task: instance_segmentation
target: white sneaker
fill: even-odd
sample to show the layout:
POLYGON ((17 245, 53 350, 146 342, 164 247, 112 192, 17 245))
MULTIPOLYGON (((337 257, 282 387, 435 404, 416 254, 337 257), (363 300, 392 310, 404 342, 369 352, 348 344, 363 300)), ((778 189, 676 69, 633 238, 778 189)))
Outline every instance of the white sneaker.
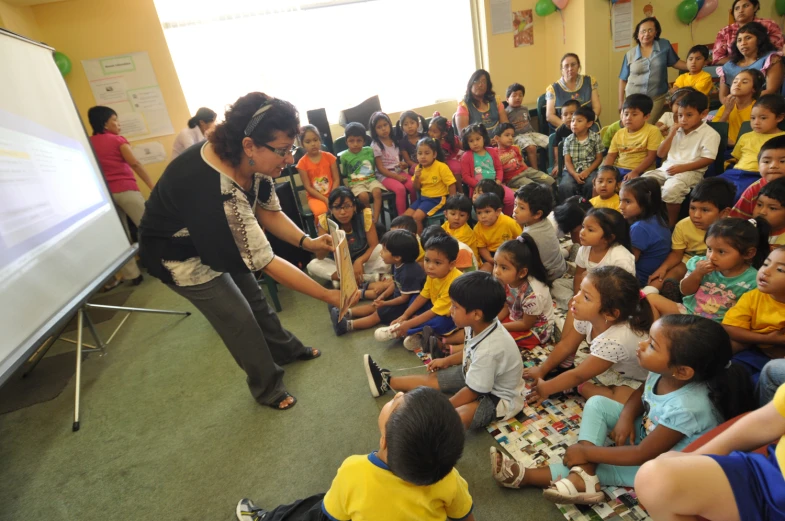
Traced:
POLYGON ((374 336, 377 341, 384 342, 396 339, 397 337, 397 331, 399 327, 399 323, 394 325, 378 328, 374 331, 374 336))
POLYGON ((421 349, 423 344, 422 335, 418 333, 408 336, 404 340, 403 344, 406 349, 410 351, 414 351, 417 349, 421 349))

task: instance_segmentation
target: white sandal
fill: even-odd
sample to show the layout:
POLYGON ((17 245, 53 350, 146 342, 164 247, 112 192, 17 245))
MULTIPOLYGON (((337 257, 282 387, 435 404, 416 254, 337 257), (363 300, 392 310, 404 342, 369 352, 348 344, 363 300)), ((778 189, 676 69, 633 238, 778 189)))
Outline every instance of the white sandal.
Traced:
POLYGON ((492 475, 498 484, 508 488, 519 489, 525 474, 525 470, 520 463, 508 457, 503 453, 499 451, 494 447, 490 447, 490 452, 492 475), (515 476, 512 469, 513 464, 517 464, 519 469, 519 475, 515 476), (497 455, 501 456, 501 465, 499 467, 497 455), (511 482, 506 481, 513 477, 515 479, 511 482))
POLYGON ((586 473, 582 468, 577 466, 571 468, 570 472, 576 474, 582 478, 585 484, 586 492, 579 492, 571 481, 566 478, 553 482, 552 486, 543 492, 543 497, 548 500, 560 504, 579 504, 590 505, 605 502, 606 498, 605 494, 601 491, 595 491, 595 487, 599 484, 599 479, 586 473))

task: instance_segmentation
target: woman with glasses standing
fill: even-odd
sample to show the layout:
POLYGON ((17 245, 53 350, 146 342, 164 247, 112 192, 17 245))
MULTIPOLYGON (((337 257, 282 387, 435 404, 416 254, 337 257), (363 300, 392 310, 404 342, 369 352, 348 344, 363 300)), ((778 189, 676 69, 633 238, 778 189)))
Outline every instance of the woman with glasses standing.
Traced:
POLYGON ((644 94, 652 98, 654 105, 648 120, 649 124, 655 124, 662 115, 665 109, 665 102, 668 95, 668 67, 672 67, 682 71, 687 71, 687 64, 678 57, 669 41, 661 37, 661 25, 655 17, 643 18, 637 25, 634 34, 634 39, 639 44, 625 54, 619 78, 618 109, 620 113, 626 96, 633 94, 644 94))
MULTIPOLYGON (((581 74, 581 65, 579 57, 573 53, 566 53, 561 60, 561 78, 556 82, 546 88, 546 116, 548 123, 555 128, 559 127, 562 123, 559 113, 563 104, 569 100, 578 100, 582 106, 590 106, 594 112, 596 117, 599 118, 601 107, 597 82, 593 77, 581 74)), ((546 133, 544 128, 542 133, 546 133)))
POLYGON ((299 360, 311 360, 321 355, 319 350, 307 347, 282 326, 257 283, 254 273, 260 270, 285 286, 333 305, 339 305, 339 291, 325 289, 281 257, 275 256, 262 228, 288 243, 318 254, 333 251, 332 242, 328 234, 312 240, 281 211, 273 179, 279 176, 284 167, 293 163, 293 143, 299 127, 299 116, 295 106, 255 91, 242 97, 226 111, 224 122, 218 125, 203 145, 189 148, 167 167, 148 200, 140 229, 140 255, 150 274, 158 278, 174 291, 189 300, 209 321, 241 368, 246 372, 248 387, 258 403, 280 410, 292 408, 297 400, 284 387, 282 365, 299 360))
POLYGON ((456 113, 456 121, 459 135, 468 125, 479 123, 485 126, 490 136, 494 136, 493 131, 500 123, 508 123, 508 118, 503 105, 496 97, 489 73, 483 69, 479 69, 470 77, 463 100, 459 101, 456 113))

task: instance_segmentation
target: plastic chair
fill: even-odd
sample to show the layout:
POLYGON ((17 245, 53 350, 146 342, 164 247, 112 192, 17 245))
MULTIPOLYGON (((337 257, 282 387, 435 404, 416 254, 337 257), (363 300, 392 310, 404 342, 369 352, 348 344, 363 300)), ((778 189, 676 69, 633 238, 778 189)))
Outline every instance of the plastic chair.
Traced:
POLYGON ((382 110, 378 95, 369 98, 354 107, 342 110, 339 114, 339 125, 344 127, 351 122, 358 122, 366 126, 368 125, 371 115, 375 112, 382 110))
POLYGON ((725 152, 728 142, 729 123, 725 122, 708 122, 709 126, 719 133, 720 137, 720 143, 717 155, 713 164, 713 168, 710 177, 717 176, 724 172, 725 152))
MULTIPOLYGON (((342 151, 348 150, 348 146, 346 144, 346 137, 345 135, 336 139, 333 143, 333 153, 338 157, 342 151)), ((371 146, 372 141, 369 135, 366 135, 365 140, 365 146, 371 146)))
POLYGON ((282 307, 278 295, 277 286, 277 282, 273 278, 268 275, 266 275, 261 271, 258 281, 260 288, 263 284, 267 287, 271 300, 273 301, 274 309, 278 312, 282 312, 282 307))
POLYGON ((736 143, 741 137, 741 136, 748 132, 752 131, 751 125, 749 121, 744 121, 741 125, 737 136, 736 143))
POLYGON ((537 98, 536 110, 538 122, 538 129, 540 133, 545 134, 551 134, 553 130, 547 120, 546 115, 546 103, 545 94, 543 94, 537 98))

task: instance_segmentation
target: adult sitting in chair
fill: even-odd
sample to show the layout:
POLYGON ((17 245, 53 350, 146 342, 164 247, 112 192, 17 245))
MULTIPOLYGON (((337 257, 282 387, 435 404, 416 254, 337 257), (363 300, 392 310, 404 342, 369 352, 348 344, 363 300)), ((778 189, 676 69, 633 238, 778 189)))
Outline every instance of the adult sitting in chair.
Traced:
POLYGON ((508 122, 507 114, 502 103, 496 97, 489 73, 483 69, 479 69, 470 77, 464 97, 458 104, 456 115, 459 136, 468 125, 479 123, 483 124, 490 135, 493 135, 493 131, 499 123, 504 123, 508 122))
POLYGON ((248 387, 258 403, 280 410, 292 408, 297 400, 284 387, 282 365, 298 360, 310 360, 321 355, 319 350, 307 347, 283 327, 268 303, 253 274, 259 270, 287 287, 334 305, 339 305, 339 291, 324 288, 282 258, 275 256, 262 228, 291 244, 312 252, 328 252, 334 250, 328 234, 313 240, 305 234, 282 212, 274 187, 274 180, 285 166, 293 163, 293 143, 299 127, 299 117, 294 105, 255 91, 242 97, 226 111, 224 122, 218 125, 204 145, 191 147, 169 164, 148 200, 140 229, 140 255, 149 272, 200 310, 219 334, 236 361, 246 371, 248 387))
MULTIPOLYGON (((546 102, 546 117, 549 124, 556 128, 563 124, 558 112, 565 102, 574 99, 580 102, 582 106, 590 106, 595 114, 595 118, 599 118, 601 107, 597 81, 593 77, 581 74, 581 65, 579 57, 573 53, 567 53, 561 59, 561 78, 556 82, 546 88, 545 96, 546 102)), ((543 133, 548 134, 547 129, 539 129, 543 133)))

